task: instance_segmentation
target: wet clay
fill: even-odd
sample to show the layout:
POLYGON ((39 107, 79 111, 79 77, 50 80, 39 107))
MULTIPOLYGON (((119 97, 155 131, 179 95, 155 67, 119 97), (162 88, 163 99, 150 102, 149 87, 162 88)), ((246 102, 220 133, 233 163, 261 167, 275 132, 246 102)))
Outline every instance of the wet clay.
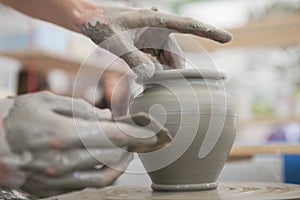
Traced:
POLYGON ((219 187, 215 190, 202 191, 186 192, 161 192, 153 191, 150 187, 144 186, 119 186, 109 187, 102 189, 87 189, 83 191, 78 192, 55 197, 58 200, 82 200, 80 199, 99 200, 115 199, 122 200, 135 200, 133 199, 142 200, 162 200, 160 199, 169 200, 238 200, 275 200, 279 199, 283 200, 292 199, 300 199, 300 186, 298 185, 287 184, 277 183, 255 183, 233 182, 231 183, 220 183, 219 187))
POLYGON ((142 112, 148 112, 151 116, 155 118, 169 130, 173 138, 171 143, 165 147, 150 154, 138 154, 142 162, 152 181, 152 188, 156 190, 161 190, 165 191, 172 190, 202 190, 213 189, 217 187, 217 179, 228 157, 235 135, 237 124, 237 114, 233 98, 222 88, 225 77, 224 73, 214 70, 179 69, 175 70, 156 72, 153 78, 145 82, 144 86, 145 88, 143 93, 131 101, 130 106, 130 113, 142 112), (159 105, 159 109, 154 108, 159 105))

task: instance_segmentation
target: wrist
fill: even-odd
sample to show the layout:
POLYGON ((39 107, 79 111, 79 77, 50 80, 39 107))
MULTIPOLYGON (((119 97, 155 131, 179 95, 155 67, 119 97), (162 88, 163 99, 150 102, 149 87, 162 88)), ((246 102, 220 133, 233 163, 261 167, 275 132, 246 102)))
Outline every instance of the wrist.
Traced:
POLYGON ((77 5, 72 12, 72 17, 75 29, 77 29, 75 31, 80 33, 85 34, 82 30, 82 26, 85 25, 87 25, 93 18, 97 18, 100 22, 101 20, 101 18, 105 18, 104 14, 103 16, 104 11, 104 7, 98 4, 96 4, 92 2, 84 0, 80 0, 77 5))

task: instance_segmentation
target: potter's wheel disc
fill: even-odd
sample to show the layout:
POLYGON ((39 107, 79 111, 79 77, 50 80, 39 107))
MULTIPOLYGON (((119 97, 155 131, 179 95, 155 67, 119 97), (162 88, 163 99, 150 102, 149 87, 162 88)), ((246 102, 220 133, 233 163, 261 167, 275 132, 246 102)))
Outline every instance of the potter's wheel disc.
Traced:
POLYGON ((74 200, 78 199, 101 200, 138 200, 142 199, 149 200, 182 200, 186 199, 191 200, 195 199, 200 200, 219 200, 228 199, 232 200, 237 199, 249 200, 258 199, 268 200, 281 199, 300 199, 300 185, 296 185, 275 183, 243 183, 236 182, 232 183, 220 183, 216 190, 203 191, 187 192, 153 192, 151 188, 146 186, 143 187, 139 186, 115 186, 109 187, 102 189, 88 189, 80 192, 62 196, 57 199, 63 200, 67 200, 71 199, 74 200))

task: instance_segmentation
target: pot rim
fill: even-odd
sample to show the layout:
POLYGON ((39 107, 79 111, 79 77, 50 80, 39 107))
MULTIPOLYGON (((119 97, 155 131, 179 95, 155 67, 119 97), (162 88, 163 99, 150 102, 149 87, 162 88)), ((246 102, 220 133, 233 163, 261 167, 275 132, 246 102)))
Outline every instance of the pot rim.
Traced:
POLYGON ((225 72, 219 70, 213 69, 174 69, 170 70, 166 70, 160 71, 155 72, 154 76, 148 80, 147 80, 143 83, 150 83, 155 81, 159 81, 177 79, 182 79, 183 77, 187 79, 193 79, 212 80, 221 80, 225 81, 226 80, 226 76, 225 72))

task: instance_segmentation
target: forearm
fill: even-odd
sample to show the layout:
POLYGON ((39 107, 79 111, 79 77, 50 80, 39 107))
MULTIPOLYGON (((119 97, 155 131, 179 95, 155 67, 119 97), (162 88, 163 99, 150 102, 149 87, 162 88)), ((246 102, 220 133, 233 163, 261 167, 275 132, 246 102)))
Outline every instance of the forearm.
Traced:
POLYGON ((98 9, 99 11, 99 5, 91 2, 87 0, 1 0, 2 3, 32 17, 47 21, 58 25, 73 31, 81 33, 82 29, 81 30, 82 24, 86 23, 86 18, 89 18, 88 14, 89 15, 94 11, 98 9))

